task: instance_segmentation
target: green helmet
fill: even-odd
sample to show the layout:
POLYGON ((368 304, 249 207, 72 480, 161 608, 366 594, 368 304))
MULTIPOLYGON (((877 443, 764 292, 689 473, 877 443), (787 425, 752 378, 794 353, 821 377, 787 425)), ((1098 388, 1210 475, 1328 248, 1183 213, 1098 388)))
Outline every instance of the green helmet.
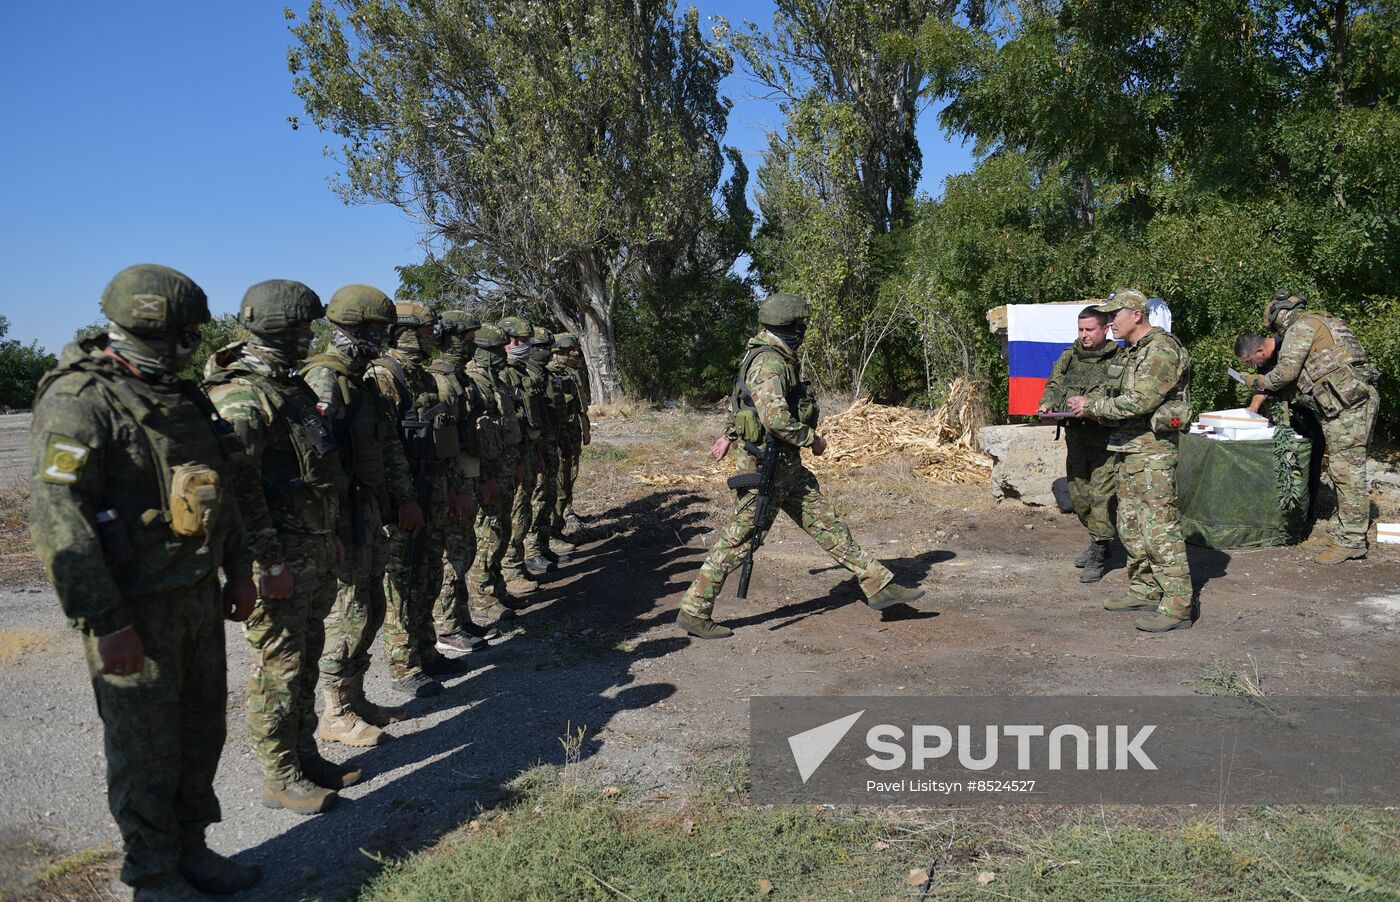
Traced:
POLYGON ((396 325, 416 328, 425 325, 435 325, 438 319, 431 309, 421 302, 415 301, 397 301, 394 306, 396 325))
POLYGON ((206 294, 193 280, 176 270, 155 264, 141 264, 126 268, 117 274, 105 288, 102 296, 101 307, 109 321, 134 333, 161 333, 207 322, 211 319, 206 294))
POLYGON ((1276 331, 1280 331, 1290 323, 1293 317, 1284 313, 1287 311, 1292 311, 1304 308, 1307 302, 1307 296, 1301 292, 1295 292, 1285 289, 1281 289, 1275 292, 1266 306, 1266 320, 1270 328, 1276 331), (1286 322, 1280 323, 1280 318, 1286 322))
POLYGON ((535 326, 532 331, 532 335, 529 343, 533 346, 540 347, 546 347, 554 344, 555 339, 552 333, 548 330, 539 326, 535 326))
POLYGON ((533 333, 533 326, 527 319, 517 316, 503 318, 498 324, 503 333, 508 337, 524 341, 529 341, 533 333))
POLYGON ((506 337, 504 333, 499 327, 489 324, 483 324, 477 331, 474 337, 474 341, 477 346, 486 348, 497 347, 506 344, 506 337))
POLYGON ((441 313, 440 320, 443 332, 470 332, 478 329, 482 326, 479 317, 473 313, 462 310, 449 310, 441 313))
POLYGON ((794 294, 781 292, 769 295, 760 306, 757 320, 764 325, 781 326, 808 319, 811 313, 810 304, 804 299, 794 294))
POLYGON ((325 315, 334 324, 346 327, 353 327, 366 323, 392 324, 396 320, 394 305, 387 295, 375 288, 360 284, 351 284, 338 289, 332 296, 325 315))
POLYGON ((241 323, 254 334, 266 334, 286 331, 304 323, 315 321, 325 315, 325 309, 316 293, 303 283, 293 280, 275 279, 254 284, 244 295, 238 316, 241 323))

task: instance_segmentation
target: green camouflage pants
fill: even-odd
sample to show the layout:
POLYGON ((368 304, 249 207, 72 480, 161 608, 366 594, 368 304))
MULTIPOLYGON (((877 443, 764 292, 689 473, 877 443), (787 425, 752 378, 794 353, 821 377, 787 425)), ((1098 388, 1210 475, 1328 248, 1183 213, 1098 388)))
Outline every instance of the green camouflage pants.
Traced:
POLYGON ((437 635, 448 635, 460 632, 470 619, 467 579, 476 554, 476 516, 449 519, 444 532, 444 542, 442 580, 433 610, 435 628, 437 635))
POLYGON ((1336 493, 1337 508, 1328 525, 1327 531, 1332 540, 1340 545, 1353 548, 1365 548, 1370 524, 1370 502, 1366 466, 1369 443, 1377 416, 1379 401, 1377 389, 1370 387, 1370 400, 1343 411, 1335 418, 1321 420, 1327 458, 1326 477, 1336 493))
POLYGON ((548 551, 557 496, 557 483, 560 464, 560 445, 556 436, 547 434, 536 448, 543 461, 543 466, 536 480, 531 499, 531 512, 530 529, 525 541, 524 556, 528 558, 541 555, 548 551))
POLYGON ((1110 541, 1115 535, 1110 509, 1114 497, 1117 466, 1117 456, 1106 449, 1106 438, 1083 429, 1067 429, 1065 433, 1066 441, 1066 470, 1068 486, 1075 513, 1095 541, 1110 541))
POLYGON ((471 597, 477 604, 490 605, 489 597, 502 598, 506 592, 501 567, 506 548, 511 538, 511 506, 515 493, 513 473, 514 464, 510 463, 496 479, 500 494, 495 504, 487 505, 484 501, 478 510, 475 525, 476 555, 468 577, 471 597))
POLYGON ((556 484, 556 495, 552 521, 552 528, 555 535, 562 536, 567 515, 573 513, 572 503, 575 483, 578 475, 582 448, 581 439, 566 439, 561 446, 556 484))
POLYGON ((445 536, 448 513, 444 484, 434 484, 432 500, 427 511, 428 525, 415 536, 393 524, 386 527, 388 537, 388 564, 385 581, 387 608, 383 632, 391 679, 399 680, 421 671, 424 664, 437 658, 433 610, 442 585, 445 536))
POLYGON ((334 549, 331 535, 297 535, 284 533, 280 536, 286 565, 293 577, 294 595, 286 599, 260 599, 243 628, 253 654, 246 695, 247 715, 252 749, 268 781, 289 781, 300 773, 296 754, 315 750, 317 662, 325 644, 324 622, 335 600, 334 549))
POLYGON ((533 444, 525 460, 524 479, 515 485, 509 511, 510 521, 510 531, 501 564, 501 571, 504 579, 511 580, 527 578, 523 567, 525 542, 531 526, 531 501, 538 476, 535 459, 540 447, 533 444))
POLYGON ((1158 610, 1183 620, 1191 615, 1192 585, 1177 503, 1176 472, 1178 453, 1175 449, 1169 452, 1119 453, 1118 458, 1118 532, 1127 552, 1127 573, 1132 597, 1159 605, 1158 610))
POLYGON ((179 593, 125 597, 124 602, 144 647, 145 662, 139 674, 122 676, 102 673, 96 637, 83 636, 88 667, 103 728, 109 807, 122 835, 125 854, 120 878, 129 885, 177 871, 182 845, 201 844, 206 827, 222 818, 213 783, 225 738, 226 682, 225 637, 218 579, 212 576, 179 593))
MULTIPOLYGON (((779 508, 810 535, 840 564, 859 578, 862 591, 870 598, 893 579, 891 572, 878 561, 870 559, 855 542, 846 524, 840 519, 831 503, 822 493, 814 475, 795 458, 785 457, 777 468, 768 518, 770 526, 779 508)), ((734 516, 721 532, 695 580, 687 590, 680 604, 680 609, 688 615, 708 619, 728 574, 741 565, 755 527, 755 490, 744 490, 736 493, 734 516)), ((752 459, 741 450, 738 472, 752 472, 754 468, 752 459)))
POLYGON ((338 683, 365 675, 370 665, 370 648, 385 619, 384 575, 387 562, 387 539, 382 528, 378 505, 371 499, 361 498, 364 542, 355 545, 351 536, 341 536, 345 546, 345 560, 336 572, 337 594, 325 622, 325 648, 319 667, 322 677, 328 684, 338 683))

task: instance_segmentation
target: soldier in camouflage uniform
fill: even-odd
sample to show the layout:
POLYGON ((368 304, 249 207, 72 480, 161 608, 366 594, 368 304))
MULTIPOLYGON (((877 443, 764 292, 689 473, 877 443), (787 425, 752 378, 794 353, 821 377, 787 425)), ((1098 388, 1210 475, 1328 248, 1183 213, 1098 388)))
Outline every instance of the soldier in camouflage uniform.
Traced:
POLYGON ((263 804, 304 814, 320 813, 336 801, 335 790, 356 782, 362 772, 323 760, 315 743, 317 663, 324 648, 324 622, 335 596, 336 522, 340 497, 349 485, 331 434, 316 408, 316 398, 295 371, 309 352, 312 336, 311 323, 325 313, 320 300, 308 286, 291 280, 273 280, 252 286, 243 299, 238 319, 252 337, 220 349, 206 362, 204 390, 243 442, 248 464, 238 497, 259 571, 261 600, 243 627, 253 655, 246 696, 249 730, 255 756, 264 770, 263 804))
POLYGON ((524 431, 515 393, 507 377, 506 338, 502 330, 486 323, 476 333, 474 358, 466 365, 465 372, 483 405, 474 422, 483 450, 482 463, 483 491, 476 521, 476 557, 469 575, 472 599, 481 617, 491 621, 513 617, 515 609, 526 606, 513 599, 507 589, 501 565, 511 533, 511 508, 516 485, 523 477, 524 431), (489 445, 500 449, 494 455, 485 448, 489 445))
POLYGON ((424 528, 423 512, 415 499, 408 465, 396 436, 398 427, 392 401, 382 396, 376 382, 365 375, 367 365, 380 353, 396 312, 385 293, 366 285, 347 285, 332 295, 326 314, 334 329, 326 352, 309 360, 300 372, 317 398, 317 410, 327 419, 349 482, 346 503, 340 507, 336 532, 345 550, 344 562, 337 567, 337 595, 325 623, 326 645, 320 663, 324 707, 318 728, 319 738, 358 747, 375 746, 386 738, 381 729, 397 719, 396 713, 367 701, 363 687, 373 641, 386 616, 385 581, 388 548, 383 519, 394 515, 399 529, 414 531, 424 528))
MULTIPOLYGON (((475 523, 481 495, 498 491, 494 483, 485 486, 483 475, 483 449, 476 423, 484 404, 476 387, 465 374, 465 367, 475 351, 474 337, 481 324, 475 314, 451 309, 440 316, 440 354, 427 368, 436 383, 438 396, 455 410, 462 453, 454 465, 459 471, 461 490, 466 494, 467 510, 465 516, 448 518, 444 531, 443 574, 433 613, 439 652, 466 652, 482 644, 489 634, 488 630, 474 623, 470 614, 467 576, 476 552, 475 523)), ((498 457, 499 449, 493 444, 489 450, 498 457)))
POLYGON ((195 385, 177 377, 199 346, 201 325, 210 319, 205 293, 191 280, 170 268, 146 264, 117 273, 102 295, 102 309, 109 321, 108 335, 71 343, 38 387, 31 435, 34 465, 30 527, 32 541, 66 615, 81 633, 104 736, 110 809, 122 835, 125 852, 121 875, 138 900, 185 900, 248 889, 261 877, 258 869, 229 860, 206 848, 205 829, 221 817, 213 783, 225 737, 226 680, 224 619, 245 620, 257 599, 247 541, 233 490, 242 462, 238 440, 195 385), (217 572, 222 568, 227 581, 221 593, 217 572))
POLYGON ((1114 336, 1128 343, 1110 366, 1110 387, 1068 399, 1068 407, 1075 415, 1093 418, 1114 427, 1107 447, 1118 456, 1118 531, 1128 555, 1129 596, 1104 604, 1111 611, 1155 611, 1135 621, 1136 629, 1156 634, 1193 625, 1192 585, 1177 505, 1176 478, 1179 436, 1192 420, 1189 402, 1190 364, 1188 352, 1174 336, 1147 322, 1148 300, 1139 290, 1119 290, 1097 309, 1113 315, 1114 336))
MULTIPOLYGON (((811 309, 806 301, 794 295, 779 292, 767 298, 759 309, 760 332, 748 342, 731 401, 734 420, 730 435, 739 441, 737 473, 755 473, 758 462, 744 445, 762 445, 771 437, 778 455, 766 530, 780 509, 818 542, 837 562, 858 577, 869 606, 876 611, 921 598, 924 590, 896 586, 891 571, 862 551, 828 499, 823 495, 814 475, 802 463, 799 449, 810 448, 818 457, 826 451, 826 441, 816 431, 819 412, 807 382, 802 381, 798 354, 811 309)), ((733 636, 732 630, 712 620, 713 605, 729 573, 742 564, 755 528, 756 489, 737 490, 734 513, 681 601, 677 623, 690 634, 706 640, 733 636)), ((728 451, 729 441, 723 438, 713 452, 718 460, 728 451)))
POLYGON ((563 559, 558 551, 551 547, 553 517, 557 495, 557 482, 561 456, 562 433, 570 413, 563 375, 555 368, 551 368, 554 339, 552 333, 541 327, 534 327, 532 342, 532 362, 540 366, 545 387, 544 396, 545 407, 544 426, 538 448, 542 464, 531 499, 530 527, 525 542, 526 565, 537 573, 547 572, 563 559))
MULTIPOLYGON (((1079 581, 1086 583, 1099 581, 1103 576, 1109 545, 1115 534, 1110 510, 1113 499, 1117 456, 1107 449, 1111 428, 1091 420, 1076 418, 1065 421, 1067 482, 1076 515, 1090 533, 1090 546, 1074 563, 1083 570, 1079 581)), ((1078 340, 1057 359, 1045 388, 1038 412, 1063 411, 1069 397, 1088 394, 1106 385, 1108 368, 1119 351, 1119 344, 1108 339, 1109 316, 1092 306, 1080 311, 1078 319, 1078 340)))
POLYGON ((396 304, 396 323, 391 332, 391 349, 370 365, 366 377, 375 381, 382 396, 391 401, 411 473, 414 494, 398 501, 415 499, 425 513, 426 527, 409 531, 390 524, 386 583, 387 613, 383 631, 394 689, 410 696, 427 697, 441 692, 441 685, 432 676, 461 672, 462 666, 438 653, 432 612, 441 588, 445 533, 449 519, 462 519, 472 505, 458 461, 461 449, 456 406, 441 400, 437 380, 427 368, 428 357, 434 352, 437 318, 425 304, 409 301, 396 304))
POLYGON ((1367 451, 1379 408, 1378 371, 1343 321, 1325 313, 1305 310, 1306 298, 1297 292, 1280 291, 1270 301, 1266 311, 1271 329, 1281 337, 1275 364, 1268 372, 1249 376, 1248 385, 1258 393, 1289 392, 1319 420, 1327 456, 1327 477, 1336 492, 1337 508, 1326 530, 1331 544, 1314 559, 1321 563, 1335 563, 1365 557, 1370 519, 1369 489, 1366 472, 1367 451))
POLYGON ((549 428, 544 368, 532 359, 533 326, 522 317, 508 317, 499 324, 508 340, 506 376, 519 401, 524 437, 522 452, 523 473, 516 485, 510 512, 510 533, 501 567, 510 593, 518 596, 532 594, 538 587, 537 582, 544 574, 543 570, 525 565, 525 542, 531 526, 531 501, 542 464, 542 445, 549 428))
POLYGON ((588 391, 586 380, 581 379, 581 365, 577 341, 571 333, 561 333, 555 336, 554 352, 546 369, 557 379, 563 398, 563 413, 559 428, 559 464, 556 476, 556 495, 553 509, 549 514, 550 532, 549 547, 558 554, 566 554, 576 547, 564 538, 565 528, 576 528, 581 525, 572 510, 572 497, 582 449, 591 439, 586 402, 588 391))

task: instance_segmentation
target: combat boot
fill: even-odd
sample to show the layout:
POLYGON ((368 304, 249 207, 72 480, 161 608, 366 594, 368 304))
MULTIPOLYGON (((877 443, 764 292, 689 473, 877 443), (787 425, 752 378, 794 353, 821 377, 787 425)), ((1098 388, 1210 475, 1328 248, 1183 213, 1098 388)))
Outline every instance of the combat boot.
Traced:
POLYGON ((549 539, 549 550, 552 552, 561 556, 566 556, 577 549, 577 545, 557 536, 549 539))
POLYGON ((1130 595, 1123 598, 1106 601, 1103 606, 1105 610, 1115 612, 1154 611, 1159 607, 1158 602, 1139 598, 1130 595))
MULTIPOLYGON (((479 608, 475 615, 494 624, 504 620, 513 619, 516 615, 515 609, 506 607, 495 595, 487 599, 491 602, 484 607, 479 608)), ((495 629, 494 625, 491 629, 495 629)))
POLYGON ((500 602, 505 606, 518 611, 530 606, 530 602, 526 602, 515 596, 523 596, 532 594, 539 590, 539 584, 532 580, 523 578, 513 578, 506 582, 507 593, 500 602))
POLYGON ((472 665, 466 660, 462 658, 450 658, 441 654, 434 653, 423 656, 422 671, 430 676, 451 676, 466 672, 472 665))
POLYGON ((1190 629, 1194 622, 1191 617, 1179 618, 1165 611, 1159 611, 1153 614, 1135 620, 1134 625, 1137 630, 1152 633, 1160 633, 1180 629, 1190 629))
POLYGON ((923 597, 925 591, 920 588, 908 588, 897 585, 892 581, 877 593, 866 600, 866 604, 871 608, 877 611, 882 611, 896 604, 913 602, 923 597))
POLYGON ((1106 568, 1109 543, 1106 541, 1100 542, 1095 541, 1089 548, 1079 579, 1080 583, 1089 583, 1096 582, 1102 579, 1106 568))
POLYGON ((695 617, 681 610, 677 617, 677 624, 690 634, 702 639, 716 639, 729 637, 733 635, 733 630, 708 618, 695 617))
POLYGON ((356 784, 363 776, 363 770, 352 765, 344 765, 329 761, 319 755, 319 751, 307 754, 303 753, 298 754, 299 767, 304 777, 316 785, 327 789, 338 790, 356 784))
POLYGON ((262 805, 273 809, 284 808, 300 815, 312 815, 321 813, 333 806, 338 799, 338 793, 318 785, 303 777, 294 780, 286 781, 265 781, 262 790, 262 805))
POLYGON ((262 871, 259 866, 236 861, 213 851, 201 843, 196 847, 182 849, 179 864, 180 873, 190 886, 203 893, 215 895, 226 895, 246 891, 261 881, 262 871))
POLYGON ((548 573, 556 569, 556 565, 542 555, 536 555, 524 561, 523 567, 528 575, 537 578, 542 578, 548 573))
POLYGON ((351 709, 361 720, 380 728, 399 722, 403 719, 402 713, 399 709, 380 706, 368 700, 363 689, 364 674, 347 681, 346 690, 351 709))
POLYGON ((379 728, 361 718, 352 706, 353 698, 346 690, 346 684, 332 684, 323 687, 324 709, 318 724, 317 735, 327 742, 337 742, 354 747, 374 747, 388 738, 379 728))
POLYGON ((557 552, 549 547, 541 551, 540 556, 544 558, 557 567, 557 566, 570 560, 570 554, 567 552, 557 552))
POLYGON ((565 530, 569 532, 577 532, 583 528, 583 524, 582 519, 575 513, 570 511, 565 514, 565 530))
POLYGON ((1314 562, 1322 564, 1335 564, 1354 559, 1363 559, 1367 553, 1367 547, 1350 547, 1332 544, 1313 558, 1314 562))
POLYGON ((181 874, 173 873, 146 881, 133 888, 132 902, 203 902, 212 898, 193 886, 181 874))
POLYGON ((1073 563, 1076 568, 1084 568, 1089 560, 1094 548, 1097 543, 1091 539, 1089 546, 1075 558, 1073 563))
POLYGON ((392 681, 390 686, 393 690, 412 697, 424 698, 436 696, 442 692, 442 685, 422 671, 418 671, 401 678, 392 681))

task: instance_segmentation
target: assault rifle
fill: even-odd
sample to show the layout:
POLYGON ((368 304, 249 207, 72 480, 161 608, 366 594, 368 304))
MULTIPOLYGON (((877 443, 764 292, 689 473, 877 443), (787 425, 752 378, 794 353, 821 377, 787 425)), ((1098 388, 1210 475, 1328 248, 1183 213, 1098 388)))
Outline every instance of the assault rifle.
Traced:
POLYGON ((746 598, 752 570, 754 555, 761 545, 770 522, 769 510, 772 500, 773 484, 778 458, 777 442, 770 433, 761 448, 750 442, 744 442, 744 449, 757 460, 756 472, 737 475, 729 478, 727 485, 735 491, 755 489, 754 510, 754 528, 741 569, 737 595, 741 599, 746 598))
POLYGON ((416 592, 426 546, 432 496, 432 485, 429 475, 429 462, 434 460, 433 425, 438 414, 449 408, 441 402, 418 416, 415 408, 409 407, 401 423, 402 435, 414 485, 416 499, 423 513, 425 527, 410 538, 407 548, 409 563, 409 592, 416 592))

